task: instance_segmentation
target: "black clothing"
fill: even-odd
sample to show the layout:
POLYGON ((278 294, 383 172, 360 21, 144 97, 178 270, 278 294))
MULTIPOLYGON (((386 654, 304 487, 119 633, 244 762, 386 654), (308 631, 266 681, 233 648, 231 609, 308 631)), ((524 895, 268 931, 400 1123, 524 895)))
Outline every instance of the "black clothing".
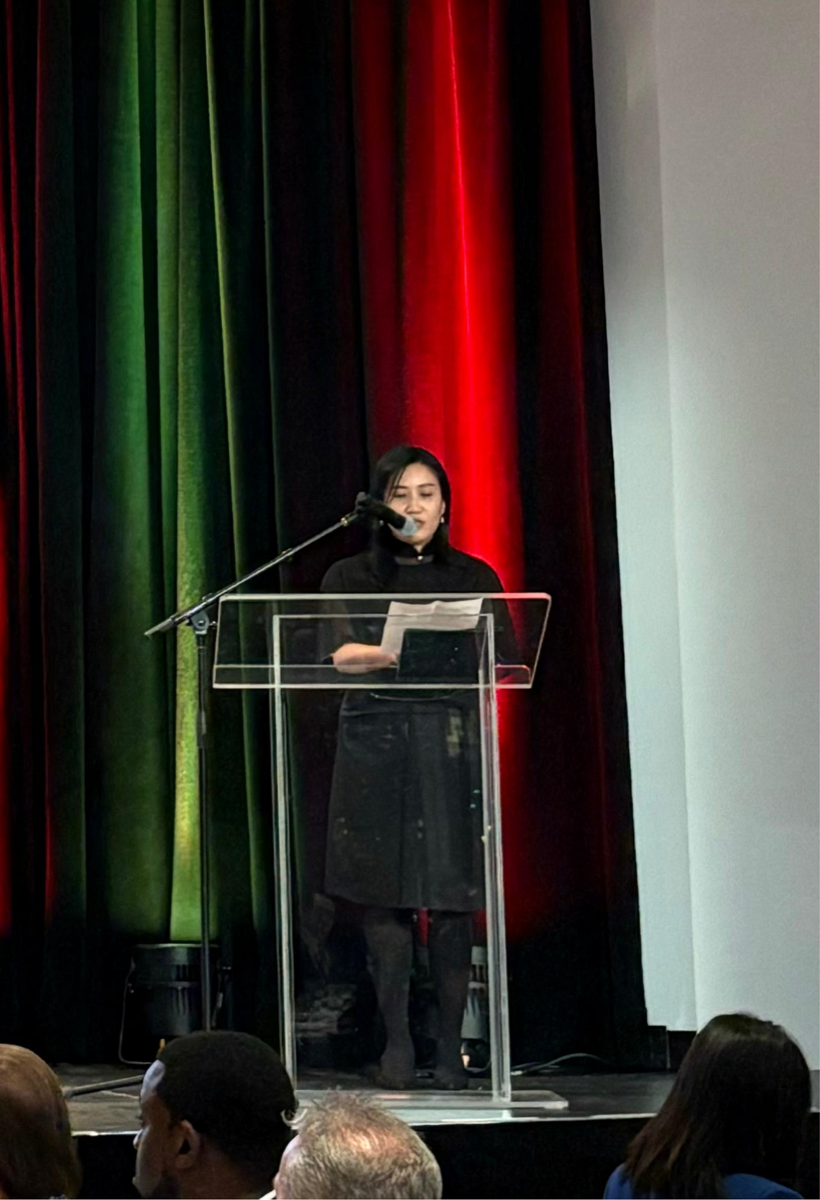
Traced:
POLYGON ((408 544, 396 541, 395 568, 386 578, 377 575, 371 552, 367 551, 336 562, 328 569, 321 585, 321 591, 329 593, 371 593, 383 591, 399 593, 422 592, 502 592, 503 588, 495 571, 482 560, 450 547, 443 556, 432 556, 426 547, 419 556, 408 544))
MULTIPOLYGON (((356 679, 373 683, 373 690, 350 690, 342 704, 330 806, 325 888, 328 893, 368 906, 405 909, 422 908, 469 912, 484 907, 483 805, 478 694, 474 691, 379 691, 380 671, 356 679)), ((339 561, 329 569, 321 585, 326 593, 403 593, 502 592, 496 573, 483 561, 450 548, 443 557, 417 556, 398 544, 394 571, 375 572, 369 552, 339 561)), ((324 646, 328 654, 347 641, 380 644, 381 622, 354 617, 331 623, 335 645, 324 646)))

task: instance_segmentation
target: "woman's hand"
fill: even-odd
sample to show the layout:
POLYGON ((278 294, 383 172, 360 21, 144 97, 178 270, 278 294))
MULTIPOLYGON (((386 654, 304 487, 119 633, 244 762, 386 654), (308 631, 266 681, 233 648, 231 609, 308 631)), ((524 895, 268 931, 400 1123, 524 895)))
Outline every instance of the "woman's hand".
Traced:
POLYGON ((395 667, 397 663, 397 655, 384 653, 378 646, 358 643, 346 643, 337 650, 332 656, 333 665, 340 673, 358 674, 395 667))

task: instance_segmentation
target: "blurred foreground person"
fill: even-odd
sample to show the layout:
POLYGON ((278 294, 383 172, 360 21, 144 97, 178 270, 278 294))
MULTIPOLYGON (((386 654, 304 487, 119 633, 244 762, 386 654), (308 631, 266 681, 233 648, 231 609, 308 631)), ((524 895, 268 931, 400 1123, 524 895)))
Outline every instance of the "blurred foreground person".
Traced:
POLYGON ((31 1051, 15 1045, 0 1044, 0 1196, 18 1198, 41 1197, 76 1197, 80 1187, 81 1171, 71 1132, 67 1108, 57 1077, 44 1061, 31 1051))
POLYGON ((382 1200, 439 1200, 442 1194, 441 1173, 435 1157, 418 1135, 407 1124, 367 1097, 337 1092, 310 1106, 295 1124, 297 1136, 286 1148, 274 1184, 275 1196, 280 1200, 355 1200, 371 1198, 382 1200))
POLYGON ((611 1175, 604 1194, 607 1198, 653 1197, 744 1198, 800 1197, 795 1188, 811 1102, 809 1067, 799 1047, 780 1026, 743 1013, 716 1016, 698 1033, 685 1057, 666 1103, 631 1143, 625 1163, 611 1175))
POLYGON ((297 1109, 292 1084, 277 1054, 262 1040, 242 1032, 198 1032, 169 1043, 145 1075, 140 1096, 141 1128, 134 1142, 137 1154, 134 1184, 143 1198, 217 1198, 233 1200, 268 1195, 283 1151, 291 1135, 287 1121, 297 1109))

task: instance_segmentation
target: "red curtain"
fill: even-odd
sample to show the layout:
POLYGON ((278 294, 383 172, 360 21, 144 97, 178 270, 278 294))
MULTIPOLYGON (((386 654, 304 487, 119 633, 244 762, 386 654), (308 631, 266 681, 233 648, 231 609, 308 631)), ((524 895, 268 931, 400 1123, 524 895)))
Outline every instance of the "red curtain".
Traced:
POLYGON ((510 423, 515 414, 511 204, 509 180, 507 87, 504 56, 499 52, 504 4, 421 0, 407 8, 368 0, 352 5, 353 75, 367 393, 374 448, 404 441, 425 444, 445 461, 462 504, 454 507, 453 535, 459 545, 492 561, 510 587, 522 578, 520 503, 516 480, 516 437, 510 423), (399 36, 405 45, 399 64, 390 51, 399 36))
POLYGON ((12 920, 12 873, 11 868, 13 808, 30 804, 33 780, 30 747, 32 717, 28 662, 30 650, 30 486, 29 453, 31 438, 25 401, 23 258, 32 229, 22 199, 27 180, 19 177, 30 166, 25 147, 18 148, 17 90, 15 86, 14 25, 12 9, 6 8, 0 26, 0 305, 4 408, 0 436, 0 938, 10 933, 12 920))
MULTIPOLYGON (((360 0, 351 6, 354 108, 365 372, 371 440, 374 455, 400 441, 425 444, 445 461, 454 486, 454 543, 494 564, 509 591, 523 586, 525 579, 518 454, 540 451, 535 431, 519 428, 516 371, 511 95, 510 6, 498 0, 416 0, 407 6, 360 0)), ((580 303, 574 211, 576 204, 566 5, 555 2, 540 6, 544 67, 540 110, 548 114, 537 150, 543 169, 539 229, 559 228, 561 235, 542 244, 537 285, 548 301, 538 314, 544 409, 560 404, 584 405, 580 341, 580 303)), ((521 795, 528 782, 517 766, 526 760, 527 702, 504 697, 502 712, 505 830, 508 864, 508 919, 513 936, 543 924, 550 893, 547 873, 514 870, 530 834, 521 795)), ((545 588, 554 582, 528 573, 530 585, 545 588)), ((584 470, 585 454, 578 446, 579 470, 584 470)), ((581 476, 579 496, 587 494, 581 476)))
POLYGON ((494 564, 508 590, 525 587, 553 592, 555 607, 535 693, 505 698, 501 716, 505 879, 513 977, 526 983, 512 1009, 528 1021, 564 1023, 567 982, 555 985, 554 974, 565 970, 581 1010, 588 1006, 585 988, 605 992, 612 1037, 637 1055, 643 1020, 624 699, 588 11, 578 0, 507 3, 502 0, 415 0, 405 5, 358 0, 351 5, 352 85, 365 382, 372 455, 401 440, 424 443, 443 458, 454 482, 454 541, 494 564), (579 934, 586 954, 603 955, 607 968, 578 971, 579 934), (550 945, 542 973, 525 959, 534 946, 550 945))

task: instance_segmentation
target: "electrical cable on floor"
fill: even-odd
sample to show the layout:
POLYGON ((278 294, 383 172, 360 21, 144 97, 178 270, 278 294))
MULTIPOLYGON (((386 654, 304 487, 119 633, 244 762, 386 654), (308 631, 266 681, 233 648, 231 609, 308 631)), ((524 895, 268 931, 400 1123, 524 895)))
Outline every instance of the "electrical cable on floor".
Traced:
POLYGON ((518 1076, 547 1074, 560 1072, 562 1065, 573 1060, 590 1060, 615 1072, 616 1068, 612 1062, 598 1055, 584 1052, 573 1052, 548 1061, 532 1061, 512 1067, 511 1076, 518 1076))

